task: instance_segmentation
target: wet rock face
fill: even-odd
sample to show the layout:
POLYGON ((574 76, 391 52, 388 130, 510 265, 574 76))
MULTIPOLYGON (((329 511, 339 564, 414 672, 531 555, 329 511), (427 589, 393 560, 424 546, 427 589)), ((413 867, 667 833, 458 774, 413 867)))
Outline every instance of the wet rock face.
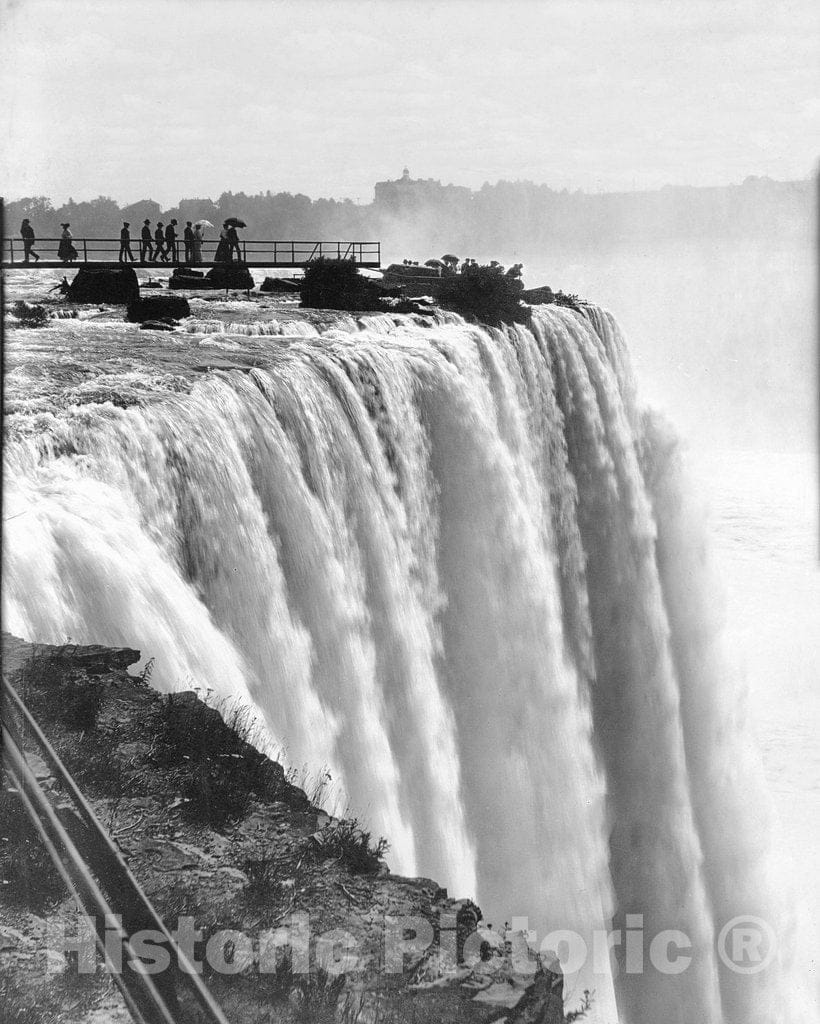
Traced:
POLYGON ((75 278, 70 284, 67 296, 69 302, 92 303, 127 304, 139 298, 139 282, 133 267, 123 265, 122 267, 106 269, 91 269, 80 267, 75 278))
POLYGON ((297 279, 275 278, 267 276, 260 287, 260 292, 267 293, 298 293, 300 290, 300 283, 297 279))
POLYGON ((481 912, 469 901, 463 901, 458 912, 459 934, 463 923, 471 928, 456 957, 437 949, 426 954, 416 968, 408 986, 419 1006, 428 1006, 428 1014, 420 1019, 469 1020, 473 1024, 503 1021, 507 1024, 563 1024, 563 976, 557 959, 553 954, 539 955, 528 948, 524 933, 510 930, 499 931, 480 923, 481 912), (459 1017, 456 1008, 470 1005, 467 1015, 459 1017))
POLYGON ((168 281, 168 288, 174 290, 186 289, 189 290, 211 290, 215 287, 206 278, 204 272, 188 267, 176 267, 168 281))
POLYGON ((208 287, 216 289, 251 290, 255 287, 255 282, 245 263, 237 263, 215 264, 207 273, 205 279, 208 283, 208 287))
POLYGON ((140 330, 151 330, 165 332, 170 332, 174 331, 176 322, 170 323, 164 321, 148 320, 140 323, 140 330))
POLYGON ((555 298, 553 291, 548 285, 534 288, 522 290, 521 296, 524 301, 530 304, 549 304, 553 302, 555 298))
MULTIPOLYGON (((357 822, 340 821, 313 803, 281 767, 250 744, 247 720, 204 705, 195 693, 162 695, 125 670, 141 657, 136 650, 73 645, 34 645, 3 635, 4 670, 23 697, 166 924, 181 927, 186 919, 197 932, 193 958, 204 967, 204 978, 230 1020, 259 1024, 293 1024, 297 1021, 382 1021, 462 1024, 562 1024, 561 974, 556 965, 543 963, 507 933, 482 925, 481 910, 468 899, 455 900, 432 879, 394 877, 357 822), (293 947, 273 962, 268 942, 282 928, 293 947), (341 938, 351 961, 340 970, 336 957, 341 938), (242 955, 244 965, 235 971, 232 956, 242 955), (297 940, 306 937, 303 960, 297 940)), ((48 945, 46 924, 77 934, 77 909, 35 836, 6 835, 18 795, 6 790, 0 793, 1 860, 0 1010, 9 1010, 11 1020, 25 1020, 34 1006, 58 1015, 66 1004, 75 1006, 70 1024, 127 1021, 123 1001, 104 972, 78 977, 73 961, 48 945)), ((50 769, 29 746, 25 756, 51 800, 61 799, 50 769)))
POLYGON ((190 306, 188 301, 185 297, 164 294, 139 297, 128 304, 127 319, 132 322, 161 321, 170 319, 177 320, 190 316, 190 306))

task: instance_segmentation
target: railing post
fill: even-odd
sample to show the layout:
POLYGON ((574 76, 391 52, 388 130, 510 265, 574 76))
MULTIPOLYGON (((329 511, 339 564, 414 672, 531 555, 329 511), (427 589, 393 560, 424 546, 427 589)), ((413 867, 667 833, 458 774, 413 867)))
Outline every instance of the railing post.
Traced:
POLYGON ((9 236, 10 259, 10 263, 14 262, 13 238, 9 236))
POLYGON ((295 263, 295 242, 291 241, 291 264, 295 263))
POLYGON ((83 238, 83 248, 84 262, 88 263, 87 248, 87 239, 83 238))

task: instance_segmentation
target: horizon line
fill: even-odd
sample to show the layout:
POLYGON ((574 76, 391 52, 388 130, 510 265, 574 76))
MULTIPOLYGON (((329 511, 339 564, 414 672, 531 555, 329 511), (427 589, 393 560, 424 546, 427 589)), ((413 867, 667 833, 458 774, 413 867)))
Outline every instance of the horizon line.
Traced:
MULTIPOLYGON (((531 179, 514 179, 498 178, 495 183, 485 182, 477 189, 451 182, 442 183, 440 179, 430 178, 409 178, 410 182, 432 183, 445 188, 462 188, 476 196, 485 187, 495 188, 502 184, 529 185, 539 188, 545 188, 558 195, 581 195, 589 197, 637 195, 653 194, 668 191, 684 190, 703 191, 722 189, 741 188, 751 183, 763 182, 778 185, 810 184, 816 180, 820 180, 820 171, 802 178, 777 179, 767 175, 747 175, 743 181, 709 185, 668 183, 654 188, 588 191, 582 188, 558 188, 543 182, 536 182, 531 179)), ((116 203, 121 209, 144 202, 154 202, 166 209, 175 209, 174 205, 164 207, 162 203, 148 196, 125 202, 112 196, 100 193, 89 199, 75 200, 71 195, 64 201, 56 205, 51 196, 40 193, 10 198, 0 195, 0 201, 4 204, 16 203, 29 199, 47 199, 56 210, 70 203, 77 205, 103 199, 116 203)), ((252 192, 233 192, 224 188, 220 195, 243 196, 250 198, 284 196, 303 196, 313 202, 324 200, 340 203, 348 202, 361 207, 375 205, 375 196, 366 202, 350 196, 311 196, 304 192, 284 190, 275 192, 269 189, 252 192)), ((176 206, 183 202, 202 201, 217 202, 211 196, 190 196, 177 199, 176 206)), ((375 185, 401 182, 401 177, 374 182, 375 185)))

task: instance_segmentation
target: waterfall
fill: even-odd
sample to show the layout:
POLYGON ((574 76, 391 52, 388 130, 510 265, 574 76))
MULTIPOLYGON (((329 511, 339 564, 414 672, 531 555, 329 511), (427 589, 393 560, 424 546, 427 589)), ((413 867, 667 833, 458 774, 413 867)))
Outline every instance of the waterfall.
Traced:
MULTIPOLYGON (((611 315, 591 305, 579 311, 551 306, 535 310, 532 326, 485 331, 447 313, 435 323, 398 315, 366 317, 323 335, 271 346, 249 371, 215 371, 173 391, 152 383, 151 402, 69 406, 7 445, 5 463, 4 628, 32 640, 132 645, 154 660, 152 683, 166 690, 190 688, 251 704, 288 763, 328 769, 347 807, 389 840, 394 871, 433 876, 456 894, 475 897, 493 921, 526 915, 536 931, 624 929, 641 914, 646 946, 664 928, 686 933, 692 964, 679 974, 626 970, 618 947, 613 978, 597 979, 601 1006, 613 983, 623 1024, 757 1024, 808 1019, 808 1004, 790 1009, 789 917, 777 900, 768 857, 773 825, 746 737, 742 695, 725 664, 713 576, 674 438, 638 406, 625 343, 611 315), (772 923, 782 940, 777 963, 760 975, 740 976, 720 963, 714 940, 725 922, 738 914, 757 914, 772 923)), ((291 334, 286 323, 264 329, 199 320, 189 328, 194 334, 291 334)))

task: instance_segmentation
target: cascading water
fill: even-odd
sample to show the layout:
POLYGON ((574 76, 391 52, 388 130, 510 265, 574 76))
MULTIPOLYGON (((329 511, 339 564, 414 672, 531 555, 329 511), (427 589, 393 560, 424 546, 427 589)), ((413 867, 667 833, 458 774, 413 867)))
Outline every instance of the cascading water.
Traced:
MULTIPOLYGON (((424 326, 410 317, 378 317, 267 349, 251 366, 200 376, 190 387, 152 377, 151 400, 122 409, 112 404, 68 406, 7 444, 5 476, 4 627, 31 640, 130 644, 155 659, 152 680, 166 690, 195 686, 254 704, 290 764, 327 767, 354 811, 390 840, 395 871, 426 874, 477 900, 497 920, 525 914, 537 932, 630 927, 641 914, 646 947, 663 928, 685 932, 692 964, 680 974, 620 971, 614 982, 620 1019, 631 1024, 757 1024, 811 1019, 790 971, 789 924, 769 874, 770 817, 745 736, 741 699, 724 664, 701 527, 681 475, 676 447, 660 424, 638 411, 625 346, 612 316, 590 305, 583 313, 553 306, 535 311, 532 329, 481 330, 450 314, 424 326), (740 913, 762 916, 780 938, 780 957, 764 974, 742 977, 724 967, 715 952, 715 934, 740 913)), ((600 1019, 607 1019, 609 977, 598 980, 600 1019)), ((285 333, 243 326, 236 335, 285 333)), ((229 331, 206 321, 199 333, 229 331)))

